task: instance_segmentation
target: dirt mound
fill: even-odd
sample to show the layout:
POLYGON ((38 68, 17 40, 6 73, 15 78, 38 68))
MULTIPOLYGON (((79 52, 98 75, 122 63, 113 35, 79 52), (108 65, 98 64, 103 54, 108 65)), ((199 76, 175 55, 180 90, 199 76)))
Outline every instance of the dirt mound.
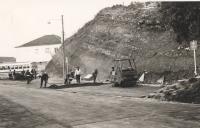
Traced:
POLYGON ((187 79, 191 78, 192 75, 190 75, 194 73, 193 72, 192 70, 181 70, 177 71, 171 71, 155 72, 152 71, 145 73, 145 76, 144 83, 148 83, 150 84, 157 83, 157 81, 163 77, 164 77, 163 79, 163 83, 166 84, 172 84, 177 82, 177 80, 183 79, 187 79))
POLYGON ((153 98, 162 100, 167 101, 175 101, 189 103, 200 103, 200 79, 195 78, 191 78, 191 79, 184 81, 179 82, 172 85, 169 85, 159 90, 154 93, 149 94, 148 97, 149 98, 153 98))
MULTIPOLYGON (((159 10, 159 3, 154 3, 149 6, 144 3, 136 3, 128 6, 117 5, 112 7, 105 8, 98 13, 95 18, 86 24, 75 34, 69 38, 65 42, 65 54, 67 55, 69 62, 69 67, 71 68, 78 65, 80 67, 84 74, 90 74, 97 68, 99 72, 97 79, 103 80, 108 79, 109 74, 112 66, 113 66, 113 59, 117 56, 122 57, 126 57, 132 54, 135 59, 136 64, 138 72, 141 73, 145 70, 152 73, 147 81, 152 82, 160 75, 166 72, 174 72, 171 74, 176 74, 178 79, 188 77, 179 73, 182 72, 187 72, 191 76, 193 72, 188 72, 189 69, 193 69, 193 53, 184 48, 179 46, 175 39, 176 35, 172 29, 166 29, 163 24, 161 18, 161 14, 159 10)), ((47 71, 51 74, 58 75, 62 76, 62 52, 58 52, 53 58, 47 67, 47 71)), ((199 58, 199 50, 197 50, 197 58, 199 58)), ((199 65, 199 62, 196 63, 199 65)))

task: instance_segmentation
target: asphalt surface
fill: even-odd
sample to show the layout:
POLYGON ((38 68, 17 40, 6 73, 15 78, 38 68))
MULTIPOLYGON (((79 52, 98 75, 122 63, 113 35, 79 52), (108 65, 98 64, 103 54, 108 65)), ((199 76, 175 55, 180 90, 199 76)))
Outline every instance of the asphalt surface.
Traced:
POLYGON ((77 87, 69 87, 58 89, 39 88, 39 81, 37 80, 28 85, 24 82, 18 81, 0 81, 0 128, 65 128, 69 127, 80 128, 200 128, 200 105, 194 104, 189 104, 170 102, 163 102, 150 99, 138 98, 158 89, 153 87, 144 86, 133 88, 114 88, 109 85, 105 85, 77 87))

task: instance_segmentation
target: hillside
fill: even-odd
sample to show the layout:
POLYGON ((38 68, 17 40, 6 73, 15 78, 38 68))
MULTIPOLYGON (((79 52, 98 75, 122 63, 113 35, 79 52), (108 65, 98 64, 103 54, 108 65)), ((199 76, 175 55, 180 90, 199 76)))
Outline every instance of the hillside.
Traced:
MULTIPOLYGON (((193 74, 193 56, 192 51, 187 50, 186 46, 183 47, 178 44, 175 39, 176 35, 172 29, 166 29, 161 20, 161 15, 159 11, 159 3, 152 3, 148 4, 140 3, 135 3, 128 6, 117 5, 103 9, 95 17, 95 18, 86 24, 75 34, 71 37, 65 41, 66 49, 66 55, 69 57, 70 67, 79 65, 85 74, 90 73, 96 68, 99 70, 99 79, 107 79, 111 68, 113 64, 113 59, 116 55, 122 57, 129 56, 132 52, 132 54, 135 59, 137 67, 137 69, 141 74, 145 69, 148 73, 146 76, 146 82, 154 82, 160 77, 165 74, 167 81, 174 79, 179 79, 188 77, 193 74)), ((61 51, 52 58, 47 67, 47 71, 51 74, 62 75, 62 56, 61 51)), ((197 56, 199 61, 199 51, 197 51, 197 56)), ((197 60, 197 66, 199 63, 197 60)))

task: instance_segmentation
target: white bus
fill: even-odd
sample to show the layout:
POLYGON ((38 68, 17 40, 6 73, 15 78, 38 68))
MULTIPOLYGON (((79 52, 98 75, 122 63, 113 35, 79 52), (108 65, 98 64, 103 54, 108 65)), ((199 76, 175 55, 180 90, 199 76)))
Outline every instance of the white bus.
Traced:
POLYGON ((14 63, 0 63, 0 79, 5 79, 9 78, 9 74, 13 72, 14 71, 16 71, 14 72, 18 74, 20 73, 24 70, 25 71, 29 70, 30 72, 33 68, 34 69, 37 71, 37 64, 36 66, 35 62, 18 62, 14 63))

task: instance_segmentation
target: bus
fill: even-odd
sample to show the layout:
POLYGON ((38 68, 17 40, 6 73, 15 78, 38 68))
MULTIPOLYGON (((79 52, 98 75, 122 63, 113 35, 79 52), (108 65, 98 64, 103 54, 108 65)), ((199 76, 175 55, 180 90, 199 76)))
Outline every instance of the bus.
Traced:
POLYGON ((16 77, 10 74, 12 74, 15 70, 16 76, 19 76, 20 75, 22 71, 28 71, 26 70, 32 71, 30 70, 35 69, 37 72, 37 66, 35 62, 17 62, 13 63, 0 63, 0 79, 16 79, 16 77))

